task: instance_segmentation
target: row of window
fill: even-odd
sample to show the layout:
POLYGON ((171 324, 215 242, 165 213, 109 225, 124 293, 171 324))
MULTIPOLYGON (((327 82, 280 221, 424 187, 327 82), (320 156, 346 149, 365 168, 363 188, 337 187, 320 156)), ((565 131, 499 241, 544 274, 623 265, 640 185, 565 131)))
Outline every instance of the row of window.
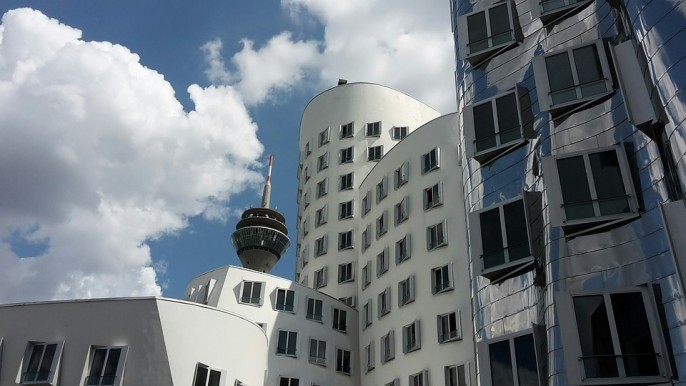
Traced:
MULTIPOLYGON (((366 123, 365 128, 365 136, 370 137, 380 137, 382 129, 382 123, 379 121, 366 123)), ((339 133, 339 138, 341 139, 354 138, 354 122, 350 122, 340 126, 339 133)), ((406 137, 409 132, 409 128, 406 126, 393 126, 391 130, 391 137, 395 140, 400 140, 406 137)), ((329 127, 321 131, 318 135, 318 146, 321 147, 329 143, 331 138, 331 128, 329 127)), ((305 149, 306 156, 310 154, 312 150, 309 142, 306 142, 305 149)))
MULTIPOLYGON (((463 364, 464 365, 453 365, 445 366, 443 370, 444 376, 444 382, 445 386, 468 386, 469 378, 467 366, 463 364)), ((408 386, 430 386, 428 370, 422 370, 422 371, 408 375, 408 386)), ((400 386, 400 380, 396 378, 392 381, 384 384, 384 386, 400 386)))
MULTIPOLYGON (((279 330, 276 354, 293 357, 298 357, 301 349, 298 339, 298 333, 294 331, 279 330)), ((327 341, 310 338, 308 348, 309 348, 308 359, 309 363, 325 367, 327 366, 327 341)), ((336 371, 347 375, 351 375, 351 351, 336 347, 335 352, 336 371)))

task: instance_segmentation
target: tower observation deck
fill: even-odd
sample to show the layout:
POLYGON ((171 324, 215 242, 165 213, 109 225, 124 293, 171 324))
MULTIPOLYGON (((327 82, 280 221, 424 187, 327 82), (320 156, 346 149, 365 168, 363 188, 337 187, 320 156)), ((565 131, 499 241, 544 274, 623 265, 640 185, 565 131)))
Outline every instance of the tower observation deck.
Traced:
POLYGON ((277 262, 290 245, 284 216, 279 212, 269 207, 270 203, 271 187, 270 183, 273 158, 270 155, 267 179, 264 188, 261 207, 248 209, 242 214, 241 219, 236 226, 236 230, 231 237, 233 245, 238 255, 243 267, 257 271, 268 273, 277 262))

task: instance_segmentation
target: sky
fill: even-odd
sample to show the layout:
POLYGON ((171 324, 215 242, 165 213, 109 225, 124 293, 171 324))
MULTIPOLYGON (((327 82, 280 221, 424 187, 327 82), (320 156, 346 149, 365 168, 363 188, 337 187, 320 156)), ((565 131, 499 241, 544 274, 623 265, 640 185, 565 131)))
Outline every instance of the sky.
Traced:
POLYGON ((455 110, 453 37, 447 0, 283 0, 279 1, 229 0, 180 1, 173 0, 120 1, 110 0, 3 0, 0 4, 0 280, 0 304, 44 300, 131 296, 160 296, 182 298, 187 281, 202 273, 228 264, 241 265, 229 241, 239 215, 246 208, 259 205, 269 153, 274 155, 271 205, 285 214, 293 244, 271 273, 293 279, 295 264, 295 233, 299 120, 305 107, 314 96, 336 85, 338 79, 382 84, 400 90, 447 114, 455 110))

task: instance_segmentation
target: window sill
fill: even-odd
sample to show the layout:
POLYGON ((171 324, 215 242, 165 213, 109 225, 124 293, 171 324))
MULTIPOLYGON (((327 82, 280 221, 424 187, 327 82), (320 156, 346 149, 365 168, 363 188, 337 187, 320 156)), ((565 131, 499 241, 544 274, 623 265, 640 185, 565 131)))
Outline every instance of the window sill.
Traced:
POLYGON ((472 157, 483 166, 485 166, 506 155, 517 148, 525 144, 527 141, 524 137, 516 140, 512 141, 499 145, 493 147, 479 152, 475 152, 472 157))
MULTIPOLYGON (((533 256, 528 256, 530 257, 523 258, 486 269, 483 269, 480 275, 488 279, 494 284, 502 282, 507 279, 518 275, 533 269, 534 261, 533 256)), ((482 266, 483 268, 483 262, 481 262, 482 266)))
POLYGON ((605 231, 617 225, 632 221, 641 215, 635 211, 623 214, 597 217, 567 221, 563 221, 562 228, 565 233, 565 237, 570 238, 587 234, 590 234, 605 231))
MULTIPOLYGON (((608 91, 584 98, 554 105, 549 103, 548 110, 555 121, 561 120, 576 112, 603 100, 614 93, 614 89, 608 91)), ((612 86, 610 83, 610 89, 612 86)))
POLYGON ((478 67, 485 62, 496 56, 502 52, 519 43, 514 39, 489 48, 472 53, 467 54, 465 59, 474 67, 478 67))

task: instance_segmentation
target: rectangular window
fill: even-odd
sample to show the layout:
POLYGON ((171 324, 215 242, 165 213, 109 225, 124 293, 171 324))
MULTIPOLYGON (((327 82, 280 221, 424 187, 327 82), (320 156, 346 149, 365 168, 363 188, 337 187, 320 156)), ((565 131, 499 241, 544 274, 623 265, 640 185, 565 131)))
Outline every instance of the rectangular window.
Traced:
POLYGON ((340 301, 349 306, 354 308, 355 306, 356 308, 356 296, 351 296, 349 297, 345 297, 339 298, 340 301))
POLYGON ((556 117, 563 113, 573 110, 583 104, 597 100, 613 92, 613 86, 612 77, 602 39, 592 43, 553 52, 544 56, 536 56, 533 60, 534 72, 539 100, 539 106, 542 111, 549 111, 556 117))
POLYGON ((394 182, 395 190, 399 188, 403 185, 408 182, 409 178, 409 164, 406 160, 398 169, 395 170, 394 175, 394 182))
POLYGON ((371 196, 371 191, 367 191, 365 195, 362 200, 362 214, 363 216, 371 210, 371 203, 372 205, 371 196))
POLYGON ((351 351, 345 350, 339 348, 336 352, 336 371, 347 375, 351 375, 351 351))
POLYGON ((410 258, 411 254, 411 248, 410 243, 411 235, 407 234, 406 236, 396 242, 395 247, 395 253, 396 265, 397 265, 410 258))
POLYGON ((339 190, 343 191, 344 190, 349 190, 353 188, 353 174, 352 172, 340 176, 340 185, 339 190))
POLYGON ((329 167, 329 154, 330 153, 326 152, 325 153, 318 157, 317 165, 318 169, 318 171, 321 171, 329 167))
POLYGON ((353 234, 352 230, 348 231, 339 233, 339 244, 338 249, 340 250, 344 250, 353 248, 353 234))
POLYGON ((275 308, 281 311, 294 312, 295 295, 295 291, 286 289, 277 289, 276 296, 276 301, 275 308))
POLYGON ((302 251, 300 258, 301 256, 302 266, 305 267, 309 262, 309 246, 305 246, 302 251))
POLYGON ((281 355, 296 356, 297 354, 297 332, 283 330, 279 330, 278 335, 277 351, 276 353, 281 355))
POLYGON ((415 299, 415 292, 414 275, 410 275, 408 278, 398 283, 398 299, 399 307, 403 306, 414 301, 415 299))
POLYGON ((323 319, 323 301, 318 299, 308 298, 307 301, 307 307, 306 318, 310 320, 321 322, 323 319))
POLYGON ((324 267, 314 272, 314 280, 313 287, 316 289, 322 288, 326 286, 327 284, 327 267, 324 267))
POLYGON ((339 204, 339 219, 345 219, 352 218, 353 216, 353 200, 345 202, 339 204))
POLYGON ((349 146, 351 147, 345 148, 340 150, 339 157, 339 163, 341 164, 353 162, 353 154, 354 156, 353 150, 353 146, 349 146))
MULTIPOLYGON (((193 386, 220 386, 221 382, 222 374, 221 370, 214 369, 200 363, 199 362, 196 366, 195 376, 193 386)), ((111 385, 111 383, 102 383, 102 385, 111 385)), ((91 385, 90 383, 86 383, 86 385, 91 385)))
POLYGON ((353 267, 353 263, 349 263, 341 264, 338 267, 338 283, 352 282, 354 279, 353 267))
POLYGON ((330 128, 326 128, 321 132, 319 134, 319 145, 320 147, 328 143, 329 143, 330 137, 330 128))
POLYGON ((387 176, 384 176, 381 181, 377 184, 376 189, 376 202, 378 203, 384 199, 387 196, 388 192, 388 180, 387 176))
POLYGON ((473 66, 477 66, 484 60, 515 43, 518 37, 515 34, 512 9, 509 3, 501 3, 489 8, 461 16, 457 22, 460 51, 463 59, 467 59, 473 66))
POLYGON ((48 343, 42 342, 28 342, 24 356, 21 381, 22 384, 41 383, 47 383, 55 386, 57 381, 59 369, 58 365, 60 361, 64 342, 52 342, 48 343))
POLYGON ((374 359, 375 354, 374 349, 374 341, 370 341, 369 345, 365 346, 365 369, 367 373, 375 368, 375 363, 374 359))
POLYGON ((279 386, 299 386, 299 379, 297 378, 284 377, 280 377, 279 380, 279 386))
POLYGON ((368 147, 368 161, 379 161, 383 156, 383 145, 378 145, 380 146, 376 146, 368 147))
POLYGON ((376 137, 380 136, 381 132, 381 122, 374 122, 372 123, 367 123, 366 128, 366 136, 371 137, 376 137))
POLYGON ((368 262, 362 269, 362 289, 364 289, 371 283, 370 272, 371 262, 368 262))
POLYGON ((387 334, 381 337, 381 364, 385 363, 395 358, 395 347, 394 330, 390 330, 387 334))
POLYGON ((388 271, 389 267, 389 263, 388 248, 386 247, 377 255, 376 262, 376 276, 377 278, 381 276, 388 271))
POLYGON ((318 182, 316 186, 317 198, 319 198, 327 194, 328 192, 328 180, 329 179, 325 178, 324 179, 318 182))
POLYGON ((443 222, 427 227, 426 238, 427 236, 427 250, 433 250, 443 246, 447 245, 446 227, 445 220, 443 222))
POLYGON ((303 173, 305 182, 309 181, 309 180, 311 177, 311 171, 309 166, 305 166, 303 170, 303 173))
POLYGON ((423 198, 424 210, 428 210, 437 206, 442 205, 442 183, 438 181, 438 183, 428 188, 424 189, 423 194, 423 198))
POLYGON ((362 251, 364 252, 371 244, 371 227, 369 224, 362 233, 362 251))
POLYGON ((420 322, 421 321, 417 320, 412 323, 403 327, 403 352, 406 353, 411 352, 417 350, 421 348, 420 322))
POLYGON ((422 174, 425 174, 437 169, 440 167, 440 149, 437 147, 427 153, 423 154, 421 158, 421 166, 422 174))
POLYGON ((399 386, 400 384, 399 380, 400 379, 396 378, 394 380, 383 385, 386 386, 399 386))
POLYGON ((326 366, 326 341, 314 339, 310 339, 309 356, 309 362, 318 365, 322 366, 326 366))
POLYGON ((395 227, 409 218, 409 196, 405 196, 399 203, 395 205, 394 209, 394 213, 395 227))
POLYGON ((437 316, 437 322, 438 342, 443 343, 460 340, 462 338, 461 333, 461 327, 460 312, 453 312, 437 316))
POLYGON ((388 226, 387 211, 383 211, 381 215, 377 218, 376 223, 376 238, 378 239, 386 233, 388 229, 388 226))
POLYGON ((408 135, 409 129, 407 126, 397 127, 397 126, 392 128, 392 138, 395 140, 401 140, 405 138, 408 135))
POLYGON ((468 386, 468 376, 464 365, 453 365, 451 366, 447 366, 444 368, 445 378, 445 386, 468 386))
MULTIPOLYGON (((91 348, 91 354, 90 365, 85 385, 108 385, 117 386, 122 384, 122 375, 128 347, 91 347, 91 348)), ((220 375, 215 372, 213 380, 217 383, 207 383, 207 385, 219 385, 220 375)))
MULTIPOLYGON (((333 324, 332 329, 342 332, 347 332, 347 311, 342 309, 334 308, 333 311, 333 324)), ((353 306, 355 304, 347 304, 353 306)))
POLYGON ((486 372, 486 375, 490 373, 492 386, 520 386, 539 385, 538 365, 536 354, 536 347, 534 343, 534 338, 532 333, 522 335, 516 336, 510 336, 510 338, 490 343, 487 343, 488 347, 484 354, 487 355, 484 359, 486 363, 486 367, 490 367, 490 371, 486 372))
POLYGON ((242 290, 241 295, 241 303, 247 304, 260 305, 262 304, 263 293, 264 289, 264 282, 258 282, 244 281, 242 290))
POLYGON ((315 251, 315 255, 316 257, 321 256, 327 253, 328 241, 328 237, 329 236, 325 235, 320 238, 315 240, 314 247, 315 251))
POLYGON ((372 323, 372 309, 373 311, 372 299, 368 299, 367 303, 363 306, 364 327, 369 327, 372 323))
POLYGON ((449 291, 453 289, 453 282, 452 263, 446 265, 432 269, 431 272, 432 290, 432 294, 436 294, 449 291))
POLYGON ((423 370, 423 371, 415 374, 409 375, 409 386, 427 386, 429 385, 428 380, 428 372, 427 370, 423 370))
POLYGON ((378 295, 378 317, 379 319, 391 312, 391 291, 390 287, 386 287, 386 289, 378 295))
POLYGON ((355 123, 351 122, 340 126, 340 137, 341 139, 346 138, 352 138, 354 134, 354 124, 355 123))
POLYGON ((315 226, 319 227, 320 226, 327 223, 328 219, 328 213, 327 206, 324 206, 315 212, 315 226))

